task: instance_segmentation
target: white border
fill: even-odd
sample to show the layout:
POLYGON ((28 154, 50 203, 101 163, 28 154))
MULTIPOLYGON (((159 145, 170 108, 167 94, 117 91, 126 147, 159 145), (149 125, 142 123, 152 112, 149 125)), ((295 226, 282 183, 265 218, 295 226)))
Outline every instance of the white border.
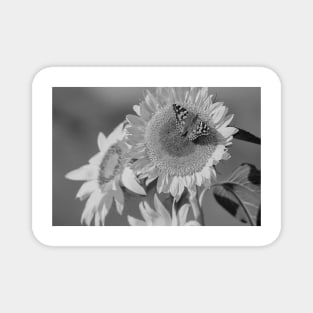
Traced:
POLYGON ((261 67, 100 67, 83 68, 79 67, 53 67, 41 70, 33 79, 32 135, 32 226, 34 235, 42 244, 52 246, 263 246, 271 243, 276 240, 279 235, 281 227, 281 84, 279 78, 272 70, 261 67), (186 86, 235 87, 261 87, 261 131, 262 145, 261 152, 262 186, 261 198, 262 202, 262 227, 232 226, 206 227, 132 227, 114 226, 106 227, 52 226, 52 88, 57 86, 72 87, 160 87, 169 86, 173 87, 186 86))

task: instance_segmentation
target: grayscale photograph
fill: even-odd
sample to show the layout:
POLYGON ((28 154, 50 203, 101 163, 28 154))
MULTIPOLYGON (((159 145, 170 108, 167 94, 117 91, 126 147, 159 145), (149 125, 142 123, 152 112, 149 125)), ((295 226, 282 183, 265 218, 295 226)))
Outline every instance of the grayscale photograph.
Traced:
POLYGON ((97 87, 53 87, 52 91, 53 125, 53 199, 52 226, 261 226, 261 87, 97 87))

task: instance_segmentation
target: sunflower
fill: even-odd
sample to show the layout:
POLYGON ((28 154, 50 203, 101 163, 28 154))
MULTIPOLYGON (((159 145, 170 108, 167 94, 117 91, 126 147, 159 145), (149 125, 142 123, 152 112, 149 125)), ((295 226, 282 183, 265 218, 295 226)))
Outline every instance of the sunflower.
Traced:
POLYGON ((186 187, 193 194, 196 190, 196 186, 203 186, 208 189, 216 177, 214 166, 221 160, 230 159, 227 146, 231 145, 233 136, 238 130, 229 126, 234 115, 227 115, 228 109, 223 102, 213 102, 213 96, 208 94, 208 88, 157 88, 154 94, 147 90, 144 99, 140 104, 133 107, 136 115, 127 115, 128 124, 126 128, 126 141, 131 147, 130 155, 135 161, 132 166, 135 172, 139 174, 139 178, 146 179, 146 185, 157 179, 157 191, 170 194, 178 200, 186 187), (189 122, 189 131, 196 126, 196 123, 204 122, 208 130, 205 134, 192 139, 184 135, 177 125, 179 123, 177 114, 174 109, 175 105, 179 106, 193 118, 189 122))
POLYGON ((190 204, 184 204, 179 210, 177 214, 174 206, 175 202, 173 202, 172 211, 172 217, 157 196, 155 193, 154 200, 154 204, 155 210, 152 209, 149 204, 145 201, 139 204, 139 208, 142 216, 144 220, 140 220, 130 216, 128 216, 128 221, 131 226, 201 226, 198 222, 194 220, 187 221, 187 216, 190 208, 190 204))
POLYGON ((88 198, 83 212, 81 218, 81 222, 90 225, 93 219, 95 226, 104 225, 106 217, 112 205, 114 199, 118 213, 122 214, 124 206, 124 196, 121 188, 121 184, 133 192, 144 195, 145 193, 144 189, 139 185, 133 172, 129 166, 127 155, 129 149, 123 140, 125 134, 124 123, 119 124, 107 138, 100 132, 97 140, 99 152, 90 159, 88 164, 72 171, 66 174, 66 178, 72 180, 86 181, 79 190, 76 196, 82 201, 88 198))

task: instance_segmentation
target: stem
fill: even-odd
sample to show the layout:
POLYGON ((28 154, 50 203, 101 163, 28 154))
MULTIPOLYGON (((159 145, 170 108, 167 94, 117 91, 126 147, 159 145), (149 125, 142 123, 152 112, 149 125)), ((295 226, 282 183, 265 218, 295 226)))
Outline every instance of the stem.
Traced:
POLYGON ((193 196, 190 192, 189 194, 189 201, 191 205, 195 219, 199 222, 201 226, 204 226, 204 215, 202 210, 199 204, 199 200, 198 199, 197 194, 196 192, 193 196))

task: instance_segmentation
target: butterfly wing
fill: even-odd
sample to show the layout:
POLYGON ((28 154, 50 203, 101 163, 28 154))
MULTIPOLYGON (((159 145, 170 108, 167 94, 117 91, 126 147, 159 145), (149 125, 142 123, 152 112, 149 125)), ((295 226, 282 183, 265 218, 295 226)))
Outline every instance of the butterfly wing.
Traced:
POLYGON ((207 135, 209 134, 209 127, 207 123, 203 121, 196 115, 192 113, 187 110, 182 106, 181 105, 173 104, 173 108, 176 116, 176 125, 182 136, 187 136, 190 141, 194 140, 200 136, 207 135))
POLYGON ((188 139, 192 141, 196 139, 200 136, 204 136, 209 134, 209 127, 207 123, 199 119, 195 125, 194 129, 190 132, 188 134, 188 139))
POLYGON ((187 117, 188 117, 188 111, 183 107, 181 105, 173 104, 173 108, 176 116, 176 125, 180 132, 183 133, 184 131, 185 126, 187 117))

